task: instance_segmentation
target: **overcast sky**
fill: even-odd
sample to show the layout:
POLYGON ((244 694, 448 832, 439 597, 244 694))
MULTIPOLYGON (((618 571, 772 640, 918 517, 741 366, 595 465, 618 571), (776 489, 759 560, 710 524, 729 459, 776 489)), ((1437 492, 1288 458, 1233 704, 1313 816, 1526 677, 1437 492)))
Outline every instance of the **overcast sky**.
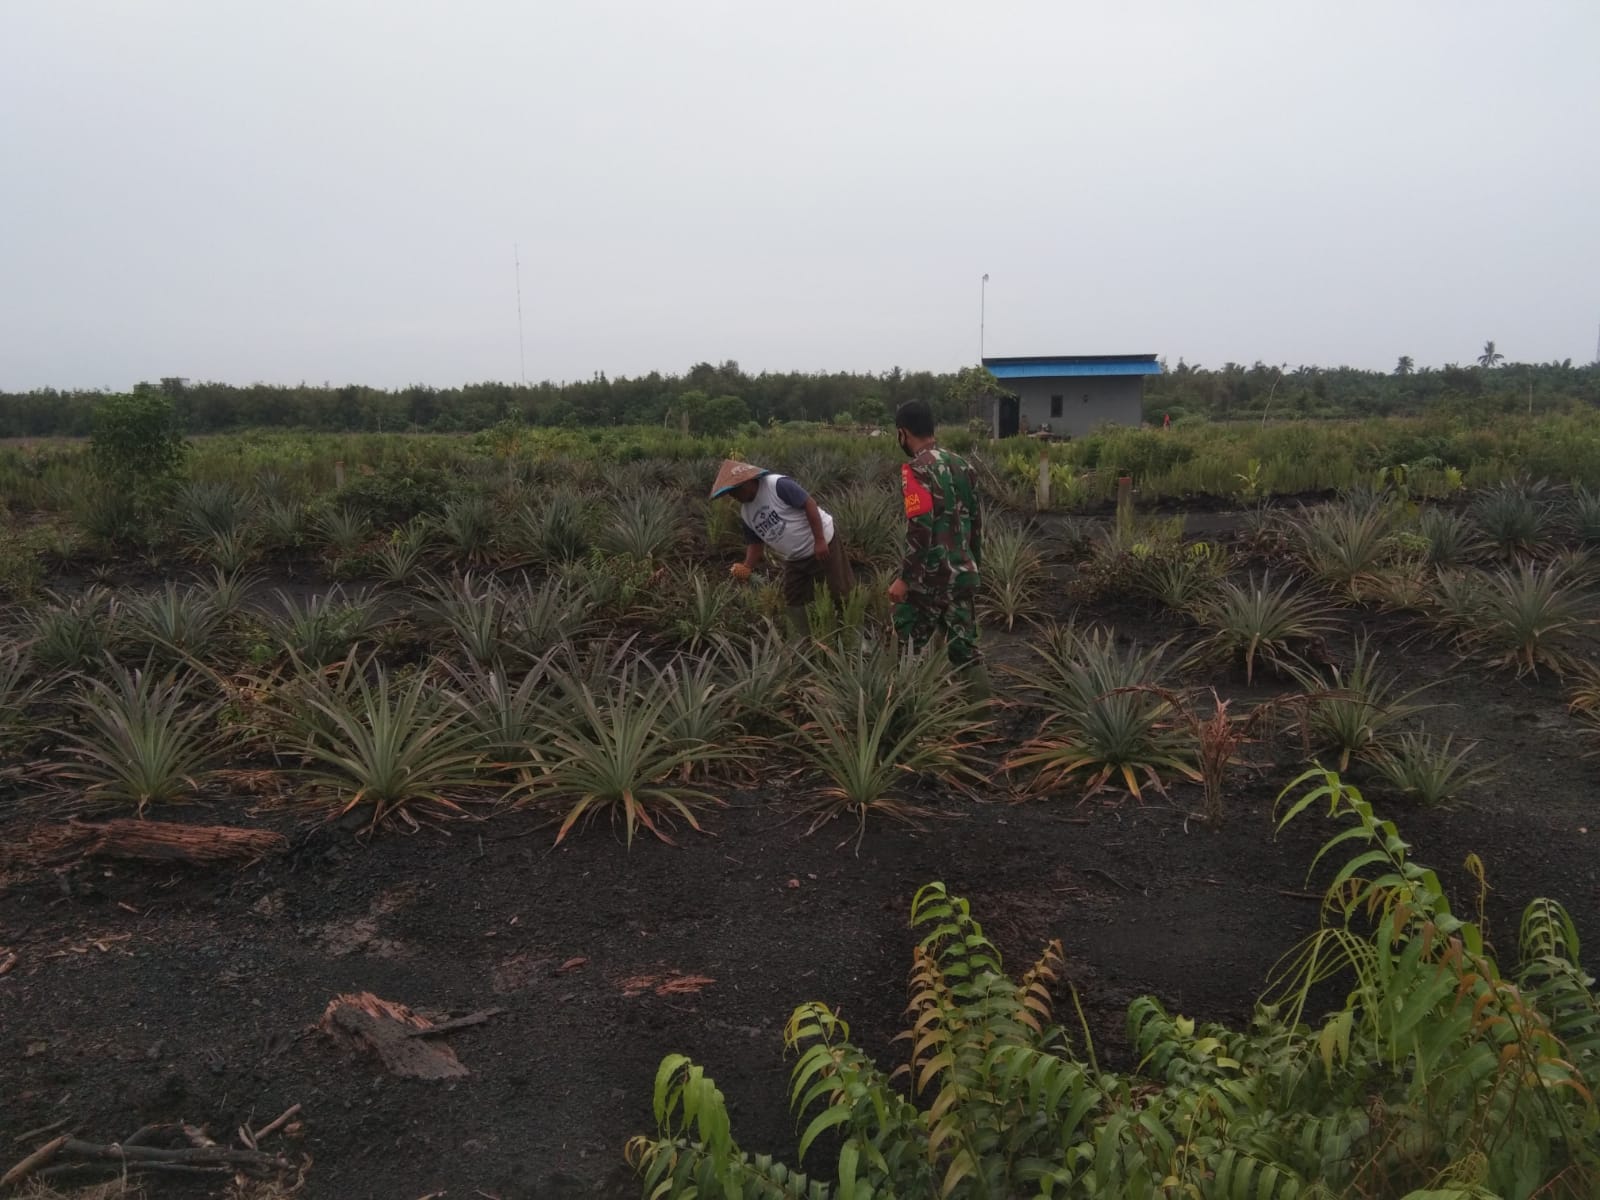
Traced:
POLYGON ((1592 359, 1600 310, 1600 3, 1186 1, 1181 3, 696 0, 373 1, 0 0, 0 387, 126 386, 166 374, 237 382, 453 383, 520 376, 513 245, 519 244, 528 379, 634 374, 732 358, 748 369, 952 369, 979 356, 980 277, 986 273, 989 354, 1153 352, 1214 366, 1226 360, 1361 365, 1470 361, 1490 337, 1511 360, 1592 359))

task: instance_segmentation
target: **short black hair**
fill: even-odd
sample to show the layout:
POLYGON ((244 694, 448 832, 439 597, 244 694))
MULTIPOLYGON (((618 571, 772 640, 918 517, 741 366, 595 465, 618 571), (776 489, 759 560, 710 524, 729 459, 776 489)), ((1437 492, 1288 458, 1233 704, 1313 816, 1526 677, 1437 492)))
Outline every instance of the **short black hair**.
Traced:
POLYGON ((935 435, 936 427, 934 417, 930 406, 925 400, 908 400, 898 406, 895 413, 895 424, 897 429, 903 429, 918 438, 929 438, 935 435))

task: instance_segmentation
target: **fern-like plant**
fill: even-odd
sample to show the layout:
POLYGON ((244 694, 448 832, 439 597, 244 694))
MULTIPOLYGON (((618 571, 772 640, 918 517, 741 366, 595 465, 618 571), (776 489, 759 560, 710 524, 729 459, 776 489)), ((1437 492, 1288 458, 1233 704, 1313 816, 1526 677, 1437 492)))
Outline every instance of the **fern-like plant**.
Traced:
POLYGON ((1128 1006, 1128 1030, 1138 1074, 1120 1076, 1101 1067, 1086 1023, 1080 1047, 1053 1020, 1062 949, 1053 942, 1029 971, 1014 980, 965 902, 934 883, 912 900, 913 925, 922 933, 913 957, 902 1084, 851 1042, 847 1024, 819 1001, 799 1006, 786 1026, 801 1157, 827 1155, 810 1176, 738 1146, 723 1095, 705 1071, 680 1054, 662 1061, 653 1097, 658 1132, 629 1142, 628 1155, 651 1198, 725 1197, 777 1200, 889 1197, 981 1200, 1043 1195, 1060 1200, 1312 1200, 1323 1197, 1411 1200, 1590 1200, 1600 1183, 1599 1116, 1592 1093, 1600 1063, 1600 1005, 1579 962, 1577 931, 1558 903, 1538 899, 1524 912, 1519 970, 1502 975, 1476 926, 1453 913, 1434 872, 1411 862, 1400 834, 1335 774, 1318 771, 1296 780, 1284 823, 1323 801, 1341 828, 1321 853, 1348 853, 1328 888, 1323 927, 1292 957, 1247 1031, 1186 1019, 1146 996, 1128 1006), (1307 1016, 1312 995, 1339 995, 1343 1003, 1326 1016, 1307 1016))

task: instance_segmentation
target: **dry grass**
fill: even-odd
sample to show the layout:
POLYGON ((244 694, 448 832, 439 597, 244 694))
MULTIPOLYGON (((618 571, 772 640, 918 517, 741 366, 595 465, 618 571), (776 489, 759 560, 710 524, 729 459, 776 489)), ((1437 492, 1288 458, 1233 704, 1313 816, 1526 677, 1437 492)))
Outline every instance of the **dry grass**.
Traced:
POLYGON ((21 1193, 23 1200, 143 1200, 145 1193, 135 1184, 119 1179, 105 1183, 67 1192, 60 1191, 37 1181, 21 1193))
MULTIPOLYGON (((81 1188, 63 1191, 36 1180, 27 1185, 18 1195, 20 1200, 144 1200, 150 1195, 134 1180, 117 1179, 81 1188)), ((228 1185, 225 1190, 217 1194, 217 1200, 290 1200, 298 1194, 298 1188, 275 1182, 244 1180, 237 1180, 228 1185)))
POLYGON ((231 1184, 224 1194, 223 1200, 289 1200, 300 1192, 299 1185, 291 1186, 275 1181, 243 1180, 231 1184))

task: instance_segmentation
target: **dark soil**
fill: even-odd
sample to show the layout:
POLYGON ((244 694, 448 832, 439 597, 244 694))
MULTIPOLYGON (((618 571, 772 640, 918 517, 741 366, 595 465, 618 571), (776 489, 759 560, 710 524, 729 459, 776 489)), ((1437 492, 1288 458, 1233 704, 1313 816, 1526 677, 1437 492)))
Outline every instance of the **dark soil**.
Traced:
MULTIPOLYGON (((826 999, 850 1022, 856 1040, 887 1066, 895 1063, 912 936, 906 920, 913 891, 933 879, 966 896, 1013 968, 1025 967, 1049 938, 1060 938, 1103 1060, 1130 1068, 1123 1022, 1127 1001, 1146 992, 1195 1017, 1244 1022, 1278 960, 1318 919, 1307 867, 1333 827, 1314 813, 1273 837, 1273 800, 1300 768, 1289 737, 1263 772, 1240 772, 1224 825, 1210 829, 1187 815, 1200 799, 1187 785, 1139 802, 939 802, 940 817, 921 829, 875 824, 855 855, 841 826, 805 837, 792 784, 778 778, 737 794, 676 848, 642 840, 629 852, 600 824, 552 850, 550 828, 526 813, 364 843, 331 827, 298 828, 284 816, 248 816, 244 798, 173 818, 276 823, 297 838, 292 855, 236 872, 96 866, 62 877, 0 880, 0 941, 19 961, 0 981, 0 1157, 21 1157, 14 1136, 69 1115, 88 1137, 110 1141, 156 1119, 206 1123, 219 1138, 302 1103, 309 1197, 528 1197, 637 1190, 619 1160, 626 1137, 652 1130, 651 1083, 663 1054, 683 1051, 707 1068, 727 1095, 741 1143, 792 1158, 797 1129, 788 1105, 782 1026, 797 1002, 826 999), (438 1016, 503 1006, 507 1013, 448 1037, 470 1076, 448 1084, 396 1080, 313 1031, 330 998, 360 989, 438 1016), (696 983, 655 990, 675 976, 704 977, 696 983)), ((1479 742, 1481 758, 1502 760, 1498 781, 1453 808, 1426 812, 1370 792, 1470 914, 1476 900, 1460 864, 1474 852, 1489 866, 1489 935, 1510 962, 1521 908, 1535 894, 1562 899, 1590 940, 1600 933, 1600 869, 1592 845, 1594 764, 1584 760, 1557 683, 1464 668, 1390 620, 1363 622, 1416 683, 1451 676, 1428 726, 1479 742)), ((1026 655, 1025 639, 990 638, 998 667, 1026 655)), ((1148 639, 1173 632, 1119 610, 1118 627, 1148 639)), ((1273 689, 1228 679, 1225 693, 1258 698, 1273 689)), ((43 814, 14 811, 0 835, 16 834, 43 814)))

